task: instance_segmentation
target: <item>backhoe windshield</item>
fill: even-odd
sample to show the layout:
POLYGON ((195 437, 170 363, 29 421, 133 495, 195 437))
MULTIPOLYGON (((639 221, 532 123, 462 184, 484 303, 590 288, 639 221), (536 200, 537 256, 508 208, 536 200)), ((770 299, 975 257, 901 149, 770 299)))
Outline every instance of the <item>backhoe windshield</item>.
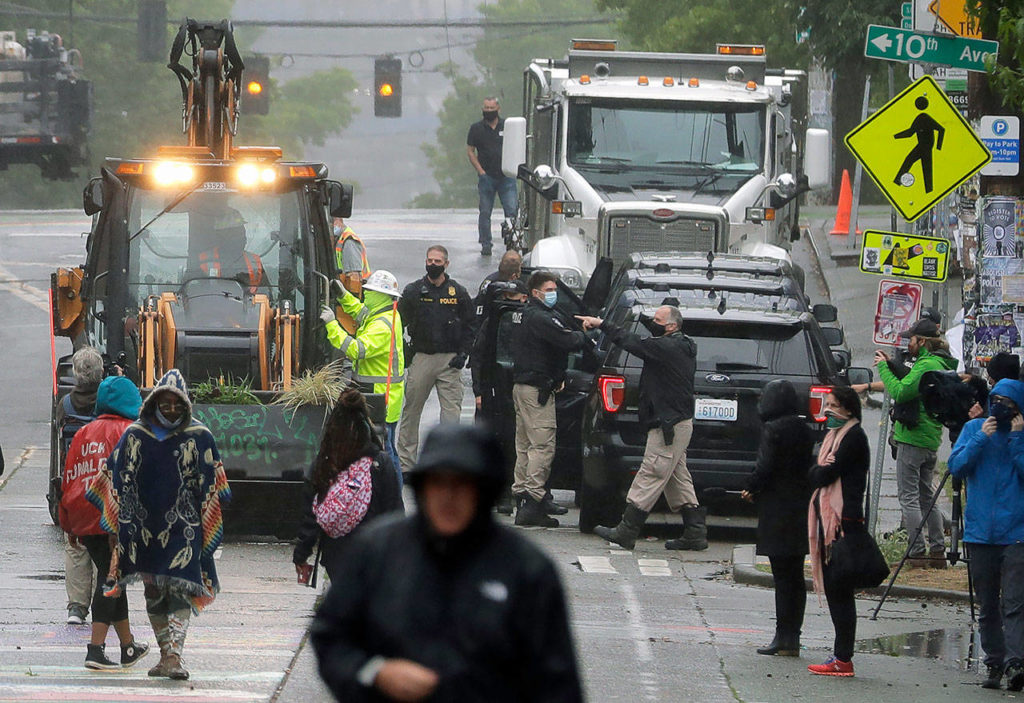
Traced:
POLYGON ((753 173, 761 171, 764 154, 765 108, 758 104, 672 103, 665 102, 607 101, 577 99, 570 103, 568 130, 568 160, 571 165, 582 170, 589 168, 612 168, 622 170, 650 169, 688 173, 715 171, 722 172, 753 173))
POLYGON ((245 294, 267 294, 272 304, 285 299, 301 305, 301 285, 307 253, 301 237, 303 216, 298 192, 260 193, 202 189, 190 194, 165 213, 158 214, 179 196, 181 192, 140 189, 133 190, 129 230, 133 234, 138 233, 130 243, 128 286, 136 304, 141 303, 147 296, 179 291, 186 282, 195 278, 210 277, 238 280, 245 294))

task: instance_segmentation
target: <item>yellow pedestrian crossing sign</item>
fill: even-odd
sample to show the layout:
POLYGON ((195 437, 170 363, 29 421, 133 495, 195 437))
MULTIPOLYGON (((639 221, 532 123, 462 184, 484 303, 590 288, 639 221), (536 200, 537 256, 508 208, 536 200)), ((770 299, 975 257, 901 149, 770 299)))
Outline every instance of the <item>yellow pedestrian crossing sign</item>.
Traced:
POLYGON ((931 76, 924 76, 891 100, 846 136, 845 143, 902 217, 908 221, 914 221, 950 192, 991 160, 991 154, 954 105, 931 76))

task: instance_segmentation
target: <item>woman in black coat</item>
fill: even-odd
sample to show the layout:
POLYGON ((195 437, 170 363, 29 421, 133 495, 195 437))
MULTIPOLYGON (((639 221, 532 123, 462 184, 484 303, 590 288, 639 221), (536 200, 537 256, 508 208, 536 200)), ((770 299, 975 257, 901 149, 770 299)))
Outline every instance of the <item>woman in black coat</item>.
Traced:
POLYGON ((806 592, 803 567, 808 548, 806 527, 808 501, 810 494, 807 472, 812 462, 813 437, 805 419, 799 416, 801 405, 795 388, 788 380, 770 381, 765 387, 758 408, 762 430, 755 467, 747 482, 743 497, 756 503, 758 512, 756 553, 770 558, 775 591, 776 615, 776 632, 771 644, 757 650, 760 655, 799 656, 799 642, 806 601, 806 592))
POLYGON ((309 559, 319 540, 320 548, 320 562, 327 571, 329 578, 334 582, 339 576, 336 570, 342 551, 356 532, 378 515, 404 509, 397 473, 389 455, 373 432, 363 395, 357 389, 349 389, 342 393, 326 424, 319 452, 311 471, 303 504, 304 512, 292 558, 301 583, 309 580, 312 587, 316 584, 315 577, 311 579, 309 559), (321 529, 313 512, 314 497, 321 501, 341 472, 363 457, 371 457, 371 498, 364 518, 346 535, 332 539, 321 529))
POLYGON ((820 675, 850 677, 854 675, 852 660, 856 631, 855 589, 833 576, 830 565, 825 563, 828 546, 839 528, 846 534, 866 530, 864 504, 870 458, 868 439, 861 425, 861 409, 859 397, 850 387, 836 386, 826 398, 825 409, 829 431, 824 439, 817 459, 808 476, 813 491, 808 524, 817 536, 811 550, 815 592, 824 592, 835 631, 833 654, 825 663, 808 666, 809 672, 820 675), (841 499, 841 512, 836 509, 841 499))

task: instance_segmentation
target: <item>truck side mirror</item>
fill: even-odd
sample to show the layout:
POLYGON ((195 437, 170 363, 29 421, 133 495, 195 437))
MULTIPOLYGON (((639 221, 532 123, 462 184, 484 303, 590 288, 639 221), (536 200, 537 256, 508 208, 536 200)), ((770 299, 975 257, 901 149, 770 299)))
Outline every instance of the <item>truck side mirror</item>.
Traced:
POLYGON ((510 117, 505 119, 504 124, 502 142, 502 170, 506 177, 517 178, 519 165, 526 162, 526 143, 527 139, 526 126, 526 119, 522 117, 510 117))
POLYGON ((332 217, 341 218, 349 218, 352 212, 353 198, 353 186, 348 184, 344 184, 334 181, 328 181, 326 186, 327 188, 327 199, 329 212, 332 217))
POLYGON ((102 180, 100 177, 93 177, 88 183, 83 190, 83 209, 86 215, 91 216, 99 212, 103 209, 104 203, 102 180))
POLYGON ((823 336, 829 347, 839 346, 843 344, 845 337, 842 329, 834 327, 826 327, 822 329, 823 336))
POLYGON ((837 309, 834 305, 823 303, 813 305, 812 313, 816 321, 820 323, 826 323, 835 322, 838 318, 837 309))
POLYGON ((830 163, 830 136, 828 130, 811 128, 806 131, 804 155, 804 173, 807 177, 808 185, 811 190, 816 190, 824 188, 830 185, 829 169, 830 163))

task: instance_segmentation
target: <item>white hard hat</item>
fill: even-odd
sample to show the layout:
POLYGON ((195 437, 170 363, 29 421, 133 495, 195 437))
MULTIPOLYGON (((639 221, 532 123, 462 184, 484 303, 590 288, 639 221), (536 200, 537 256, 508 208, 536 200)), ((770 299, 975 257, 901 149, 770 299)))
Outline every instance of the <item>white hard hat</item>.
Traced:
POLYGON ((396 277, 391 273, 385 270, 375 270, 368 278, 362 287, 365 290, 374 291, 386 294, 396 298, 400 297, 401 295, 396 277))

